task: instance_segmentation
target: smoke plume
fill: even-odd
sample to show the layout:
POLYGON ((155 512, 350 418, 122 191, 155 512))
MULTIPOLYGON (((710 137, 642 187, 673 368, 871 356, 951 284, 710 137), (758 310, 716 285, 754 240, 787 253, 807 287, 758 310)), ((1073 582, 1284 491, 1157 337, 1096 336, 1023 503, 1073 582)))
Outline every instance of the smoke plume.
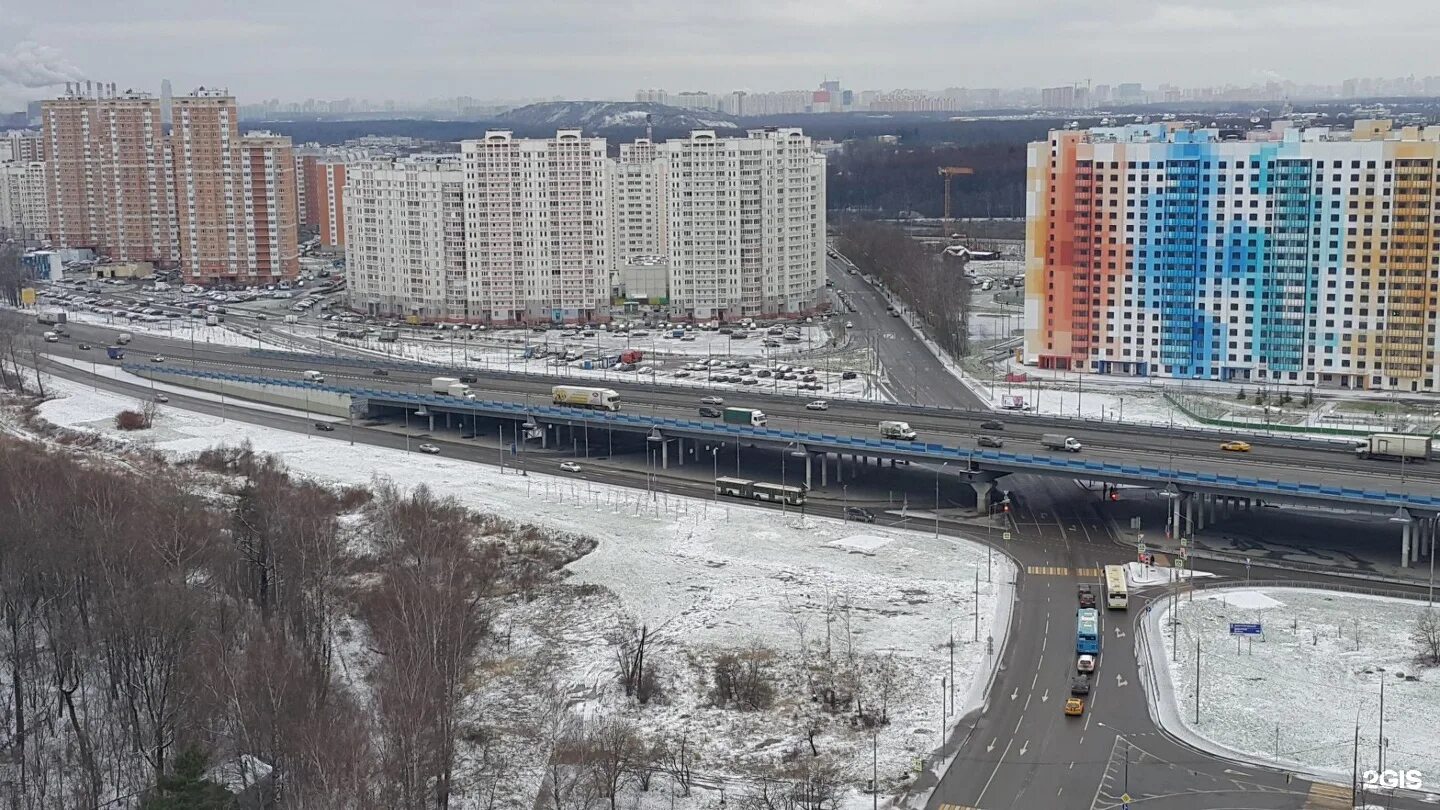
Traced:
POLYGON ((7 53, 0 53, 0 85, 8 84, 26 88, 42 88, 80 79, 82 74, 79 68, 67 60, 58 49, 29 40, 16 43, 7 53))

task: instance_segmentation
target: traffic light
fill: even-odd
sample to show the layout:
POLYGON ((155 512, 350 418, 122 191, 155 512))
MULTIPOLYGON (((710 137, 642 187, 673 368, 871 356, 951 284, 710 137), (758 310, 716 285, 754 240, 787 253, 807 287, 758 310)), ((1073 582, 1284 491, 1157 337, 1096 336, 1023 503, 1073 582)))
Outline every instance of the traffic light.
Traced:
POLYGON ((1118 489, 1111 488, 1110 493, 1110 499, 1113 503, 1119 500, 1118 489))

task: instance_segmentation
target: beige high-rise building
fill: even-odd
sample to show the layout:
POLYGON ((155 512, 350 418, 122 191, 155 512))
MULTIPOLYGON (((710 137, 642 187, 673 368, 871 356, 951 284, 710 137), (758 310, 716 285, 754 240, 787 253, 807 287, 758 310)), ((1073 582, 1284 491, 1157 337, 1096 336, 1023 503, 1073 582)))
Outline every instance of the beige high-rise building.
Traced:
POLYGON ((470 300, 482 320, 501 322, 532 321, 587 321, 608 315, 611 271, 608 172, 605 139, 583 137, 580 130, 559 130, 552 139, 520 139, 505 131, 489 131, 483 139, 462 141, 461 148, 465 174, 465 238, 470 300))
POLYGON ((45 164, 49 237, 61 248, 90 248, 111 260, 152 262, 163 268, 179 265, 190 281, 257 284, 298 273, 298 258, 294 164, 288 139, 270 136, 246 139, 239 134, 236 102, 227 92, 202 89, 173 101, 171 134, 165 135, 160 100, 138 91, 117 94, 112 84, 86 94, 77 83, 61 98, 43 102, 41 142, 45 164))
POLYGON ((47 191, 51 237, 61 246, 87 248, 115 260, 169 263, 176 259, 172 228, 173 210, 159 100, 135 91, 117 95, 112 86, 102 86, 96 94, 87 96, 74 91, 65 97, 44 102, 42 106, 42 147, 50 178, 47 191))
POLYGON ((267 135, 242 139, 238 127, 238 111, 235 99, 225 91, 201 89, 173 100, 170 145, 180 260, 187 279, 193 283, 262 284, 298 273, 298 240, 295 168, 289 138, 267 135))
POLYGON ((347 185, 346 256, 350 306, 367 314, 439 320, 476 320, 481 316, 468 297, 465 251, 464 173, 458 155, 367 160, 350 166, 347 185))
POLYGON ((245 231, 240 241, 245 260, 239 281, 246 283, 261 282, 268 278, 297 276, 299 269, 298 228, 295 164, 290 138, 266 133, 251 133, 241 138, 242 163, 240 172, 245 204, 245 231))

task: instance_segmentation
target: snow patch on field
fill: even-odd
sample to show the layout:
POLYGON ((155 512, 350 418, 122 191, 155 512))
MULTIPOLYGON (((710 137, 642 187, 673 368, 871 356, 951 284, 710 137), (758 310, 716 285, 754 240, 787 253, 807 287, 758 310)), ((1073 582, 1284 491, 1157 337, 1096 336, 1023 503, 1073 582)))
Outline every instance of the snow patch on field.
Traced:
POLYGON ((1179 621, 1172 648, 1169 607, 1149 613, 1144 629, 1155 712, 1166 729, 1198 747, 1343 782, 1351 777, 1357 722, 1359 768, 1418 769, 1430 780, 1440 773, 1440 725, 1435 722, 1435 708, 1440 705, 1440 671, 1417 663, 1421 646, 1410 636, 1417 619, 1426 609, 1425 602, 1310 589, 1269 587, 1198 592, 1192 601, 1182 597, 1173 610, 1179 621), (1261 623, 1265 634, 1251 641, 1228 635, 1230 622, 1261 623), (1384 765, 1379 767, 1382 681, 1384 685, 1383 737, 1388 741, 1384 765), (1197 671, 1200 691, 1200 719, 1196 721, 1197 671))

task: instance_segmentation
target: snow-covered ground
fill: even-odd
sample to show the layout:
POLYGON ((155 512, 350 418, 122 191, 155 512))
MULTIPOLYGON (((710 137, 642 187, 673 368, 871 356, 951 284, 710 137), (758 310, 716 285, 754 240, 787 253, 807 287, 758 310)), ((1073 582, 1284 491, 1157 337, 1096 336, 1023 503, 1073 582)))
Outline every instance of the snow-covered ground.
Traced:
POLYGON ((1145 565, 1138 562, 1131 562, 1126 564, 1126 577, 1128 585, 1133 588, 1142 588, 1157 585, 1167 585, 1178 580, 1183 581, 1193 578, 1201 578, 1214 577, 1215 574, 1208 572, 1197 572, 1188 568, 1180 569, 1167 566, 1145 565))
MULTIPOLYGON (((552 610, 550 630, 507 638, 507 649, 543 651, 558 664, 563 690, 587 712, 620 711, 651 733, 689 728, 705 752, 701 771, 725 778, 782 759, 806 744, 800 717, 820 711, 811 701, 794 701, 796 682, 782 685, 786 700, 769 713, 714 709, 707 698, 708 662, 719 653, 758 645, 775 651, 775 673, 803 679, 822 648, 879 662, 892 653, 896 672, 888 702, 892 722, 877 733, 881 783, 894 789, 908 778, 913 760, 932 751, 941 736, 933 692, 950 671, 946 643, 955 638, 956 718, 981 702, 990 671, 987 636, 999 653, 1007 625, 1014 569, 1008 560, 968 541, 764 510, 730 502, 657 495, 560 476, 507 474, 496 468, 267 428, 162 406, 154 429, 135 433, 115 432, 111 418, 134 400, 60 379, 50 385, 64 396, 40 405, 39 416, 52 423, 154 448, 177 458, 220 444, 250 443, 256 451, 278 455, 293 473, 336 484, 366 484, 383 477, 405 489, 424 484, 440 496, 453 496, 472 509, 598 539, 598 549, 569 566, 575 581, 599 586, 617 597, 622 610, 661 634, 651 658, 665 669, 667 700, 637 712, 618 697, 613 648, 614 612, 602 602, 552 610)), ((825 722, 815 744, 866 775, 871 761, 871 733, 848 726, 843 713, 825 722)), ((362 636, 341 653, 341 667, 363 669, 362 636)), ((537 785, 539 763, 530 755, 516 775, 521 785, 537 785)), ((525 625, 522 604, 505 620, 525 625)))
POLYGON ((1422 771, 1432 792, 1440 788, 1440 724, 1435 720, 1440 701, 1440 670, 1418 665, 1419 646, 1410 638, 1417 618, 1427 608, 1424 602, 1306 589, 1266 587, 1207 590, 1178 601, 1176 642, 1172 647, 1168 605, 1151 612, 1145 630, 1158 694, 1157 715, 1166 729, 1209 749, 1343 781, 1351 778, 1357 722, 1360 771, 1376 768, 1382 739, 1387 741, 1384 768, 1422 771), (1262 623, 1265 635, 1253 642, 1228 635, 1230 623, 1262 623), (1197 641, 1199 645, 1200 721, 1196 723, 1197 641), (1383 739, 1379 698, 1384 681, 1383 739))

